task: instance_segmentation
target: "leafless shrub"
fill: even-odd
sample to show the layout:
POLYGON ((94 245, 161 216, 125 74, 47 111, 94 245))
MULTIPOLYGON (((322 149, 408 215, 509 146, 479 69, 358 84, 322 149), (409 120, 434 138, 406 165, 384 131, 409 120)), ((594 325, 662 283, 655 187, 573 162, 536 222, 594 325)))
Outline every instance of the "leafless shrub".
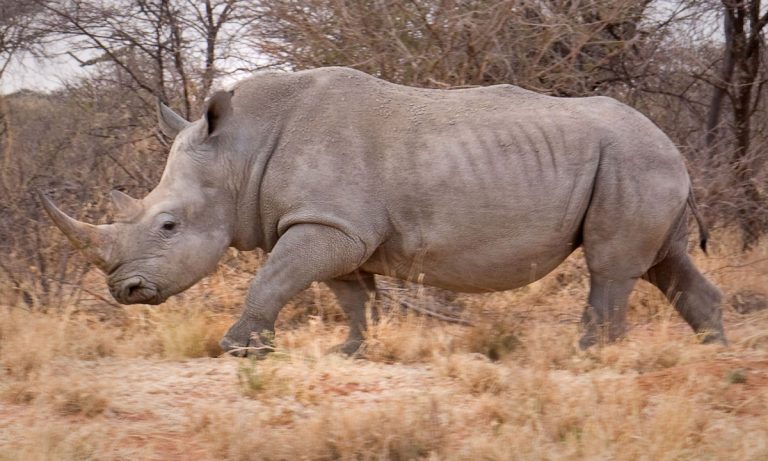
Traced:
POLYGON ((587 94, 617 78, 618 63, 632 52, 633 45, 642 38, 638 27, 649 2, 614 2, 592 1, 575 3, 520 1, 406 1, 398 0, 351 2, 346 1, 310 0, 308 1, 266 2, 260 6, 261 19, 253 28, 255 44, 263 52, 282 64, 297 69, 331 65, 352 66, 390 81, 422 86, 449 87, 498 83, 515 83, 554 94, 567 95, 587 94))

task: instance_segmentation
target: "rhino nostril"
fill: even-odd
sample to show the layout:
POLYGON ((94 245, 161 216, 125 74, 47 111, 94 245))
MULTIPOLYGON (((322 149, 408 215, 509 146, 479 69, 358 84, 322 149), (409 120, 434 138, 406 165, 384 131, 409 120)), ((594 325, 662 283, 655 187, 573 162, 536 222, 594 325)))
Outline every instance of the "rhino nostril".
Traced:
POLYGON ((158 293, 157 288, 151 283, 139 276, 135 276, 115 283, 110 285, 110 291, 115 299, 122 304, 150 303, 154 303, 158 293))
POLYGON ((122 298, 128 300, 133 298, 142 288, 142 284, 140 279, 133 279, 125 284, 122 289, 122 298))
POLYGON ((136 293, 141 287, 140 283, 138 284, 137 284, 127 287, 129 297, 136 293))

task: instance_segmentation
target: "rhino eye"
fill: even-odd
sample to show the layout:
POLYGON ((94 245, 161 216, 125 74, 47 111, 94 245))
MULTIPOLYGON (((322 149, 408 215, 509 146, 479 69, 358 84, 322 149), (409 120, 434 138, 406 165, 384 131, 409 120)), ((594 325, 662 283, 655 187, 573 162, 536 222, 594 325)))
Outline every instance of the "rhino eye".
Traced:
POLYGON ((171 231, 175 229, 176 225, 176 223, 172 221, 167 221, 162 225, 162 229, 166 231, 171 231))

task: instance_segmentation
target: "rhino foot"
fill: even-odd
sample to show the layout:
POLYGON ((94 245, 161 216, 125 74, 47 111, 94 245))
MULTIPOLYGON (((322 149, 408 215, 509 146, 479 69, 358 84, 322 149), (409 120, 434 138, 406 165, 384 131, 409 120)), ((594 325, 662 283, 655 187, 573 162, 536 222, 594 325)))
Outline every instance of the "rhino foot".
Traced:
POLYGON ((579 341, 579 347, 582 351, 588 349, 593 346, 597 343, 597 336, 593 334, 584 334, 579 341))
POLYGON ((622 323, 619 324, 605 325, 599 327, 592 324, 588 325, 579 341, 578 345, 581 350, 586 350, 594 346, 604 346, 615 342, 624 336, 626 329, 622 323))
POLYGON ((328 351, 328 353, 335 353, 344 355, 352 357, 358 355, 361 351, 361 347, 365 342, 362 340, 348 340, 343 343, 332 347, 328 351))
POLYGON ((274 347, 268 343, 268 344, 261 340, 260 335, 253 333, 247 344, 244 344, 226 336, 220 340, 219 345, 224 352, 235 357, 247 357, 264 358, 268 354, 274 351, 274 347))
POLYGON ((247 355, 246 352, 247 344, 238 343, 234 340, 230 338, 225 336, 219 341, 219 345, 222 350, 226 353, 233 356, 240 357, 244 357, 247 355))
POLYGON ((241 319, 233 325, 219 343, 222 350, 227 354, 238 357, 263 357, 274 350, 274 333, 273 329, 267 328, 259 328, 249 325, 241 319))
POLYGON ((719 344, 723 346, 729 346, 728 342, 723 332, 721 331, 705 331, 700 334, 700 339, 703 344, 719 344))

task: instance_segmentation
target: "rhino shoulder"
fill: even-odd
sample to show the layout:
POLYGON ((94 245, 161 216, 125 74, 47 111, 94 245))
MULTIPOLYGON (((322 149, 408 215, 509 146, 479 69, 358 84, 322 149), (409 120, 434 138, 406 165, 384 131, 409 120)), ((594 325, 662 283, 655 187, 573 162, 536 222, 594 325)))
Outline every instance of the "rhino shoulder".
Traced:
POLYGON ((232 88, 235 93, 242 93, 281 95, 320 91, 324 88, 350 88, 357 86, 384 84, 388 83, 357 70, 343 67, 322 67, 294 72, 272 71, 259 72, 239 82, 232 88))

